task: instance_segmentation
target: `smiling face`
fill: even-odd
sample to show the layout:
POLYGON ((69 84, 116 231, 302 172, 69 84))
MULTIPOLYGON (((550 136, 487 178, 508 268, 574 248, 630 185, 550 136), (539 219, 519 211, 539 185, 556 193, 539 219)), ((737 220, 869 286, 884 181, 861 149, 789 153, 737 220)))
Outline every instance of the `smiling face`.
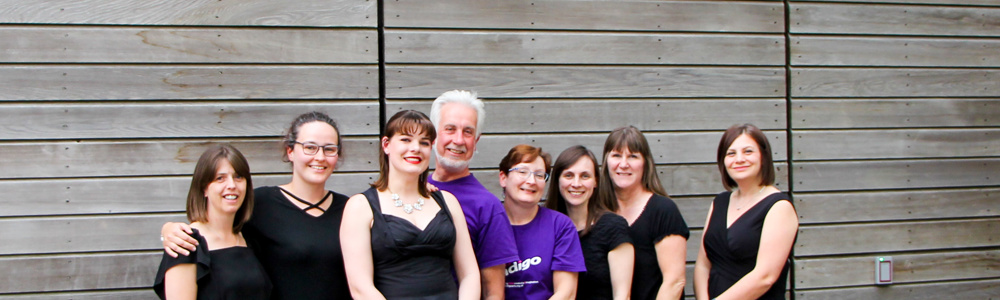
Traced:
POLYGON ((580 206, 585 207, 593 194, 597 183, 596 176, 596 171, 594 167, 594 162, 588 157, 584 156, 568 167, 558 176, 558 180, 560 195, 565 199, 568 206, 580 206))
POLYGON ((229 160, 222 159, 217 162, 215 175, 213 179, 204 190, 204 194, 208 201, 208 211, 218 211, 227 214, 235 214, 242 205, 246 195, 247 187, 246 179, 235 171, 229 160))
POLYGON ((645 159, 641 153, 637 152, 633 152, 626 148, 609 151, 605 160, 605 167, 608 168, 610 179, 617 189, 628 189, 642 186, 642 180, 645 164, 645 159))
POLYGON ((528 203, 537 205, 540 201, 545 188, 546 182, 543 180, 538 180, 534 174, 535 172, 546 173, 546 166, 542 157, 536 157, 533 161, 527 162, 523 162, 513 165, 510 169, 517 168, 523 170, 527 170, 526 176, 522 176, 519 172, 508 172, 505 170, 499 174, 500 184, 504 189, 504 193, 506 201, 515 201, 521 203, 528 203))
POLYGON ((397 171, 409 173, 420 173, 427 170, 433 141, 429 135, 420 131, 419 133, 397 133, 390 138, 386 137, 382 137, 382 144, 383 152, 388 156, 388 160, 390 167, 390 171, 397 171))
POLYGON ((729 147, 724 158, 724 164, 728 175, 736 182, 742 182, 748 180, 760 181, 761 157, 760 147, 756 141, 746 134, 740 134, 729 147))
POLYGON ((302 143, 312 143, 320 146, 337 145, 339 133, 330 125, 323 122, 315 121, 303 124, 299 128, 296 143, 290 146, 286 146, 286 153, 288 160, 293 164, 293 180, 301 180, 307 183, 313 184, 324 185, 336 166, 339 156, 325 156, 323 149, 312 155, 308 155, 304 152, 302 143))
POLYGON ((451 172, 459 172, 467 170, 475 151, 478 139, 477 132, 477 113, 475 109, 461 103, 447 103, 441 107, 435 149, 435 154, 438 164, 438 168, 451 172))

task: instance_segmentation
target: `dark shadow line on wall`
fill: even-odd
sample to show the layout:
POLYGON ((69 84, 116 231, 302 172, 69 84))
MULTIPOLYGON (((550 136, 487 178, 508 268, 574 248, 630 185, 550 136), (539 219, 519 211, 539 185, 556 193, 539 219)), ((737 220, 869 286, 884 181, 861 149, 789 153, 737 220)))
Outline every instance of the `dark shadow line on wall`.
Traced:
POLYGON ((386 69, 385 46, 384 0, 377 0, 377 31, 378 53, 378 85, 379 97, 379 137, 383 133, 386 120, 386 110, 387 106, 386 101, 386 69))
MULTIPOLYGON (((785 83, 786 87, 785 91, 786 113, 786 142, 788 185, 788 193, 791 201, 794 205, 794 181, 794 163, 792 118, 792 83, 791 78, 792 74, 791 65, 791 57, 790 14, 790 0, 783 0, 784 10, 784 27, 785 49, 785 83)), ((790 300, 796 300, 795 248, 793 242, 793 246, 789 254, 788 267, 788 275, 789 281, 788 296, 790 300)))

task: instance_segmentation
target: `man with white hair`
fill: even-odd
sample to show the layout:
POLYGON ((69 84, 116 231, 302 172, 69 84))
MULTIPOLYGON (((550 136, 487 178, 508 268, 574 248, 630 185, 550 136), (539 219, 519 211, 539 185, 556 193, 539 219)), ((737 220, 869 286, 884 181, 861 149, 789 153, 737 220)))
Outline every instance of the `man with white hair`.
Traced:
POLYGON ((513 231, 500 200, 482 185, 469 170, 469 164, 475 152, 477 143, 480 137, 485 115, 484 104, 472 91, 454 90, 444 93, 435 100, 432 106, 430 117, 437 131, 434 149, 436 160, 436 168, 427 181, 440 189, 454 194, 460 203, 465 216, 481 274, 483 299, 499 300, 504 298, 505 281, 504 270, 506 263, 518 261, 518 254, 514 238, 513 231))

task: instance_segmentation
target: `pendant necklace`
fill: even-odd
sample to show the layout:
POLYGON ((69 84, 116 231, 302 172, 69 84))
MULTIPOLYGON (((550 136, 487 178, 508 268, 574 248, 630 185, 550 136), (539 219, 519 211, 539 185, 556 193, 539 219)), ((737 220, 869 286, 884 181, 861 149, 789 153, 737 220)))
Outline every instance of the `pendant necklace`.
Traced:
POLYGON ((423 198, 418 198, 417 202, 412 204, 404 204, 402 200, 398 194, 394 193, 387 189, 391 193, 391 197, 394 202, 394 207, 402 207, 405 213, 410 214, 415 210, 422 210, 422 206, 423 206, 425 202, 423 198))
MULTIPOLYGON (((762 192, 766 187, 767 186, 764 186, 756 193, 751 196, 752 197, 754 197, 762 192)), ((736 207, 736 210, 739 211, 742 209, 745 204, 748 204, 744 201, 740 206, 736 207)), ((742 194, 742 191, 738 190, 738 193, 742 194)))

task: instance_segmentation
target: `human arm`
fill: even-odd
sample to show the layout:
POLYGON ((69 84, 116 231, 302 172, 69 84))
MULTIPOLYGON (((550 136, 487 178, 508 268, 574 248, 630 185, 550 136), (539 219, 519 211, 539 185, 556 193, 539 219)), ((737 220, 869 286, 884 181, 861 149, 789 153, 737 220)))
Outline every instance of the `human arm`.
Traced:
POLYGON ((482 299, 487 300, 504 300, 505 282, 505 272, 504 274, 505 265, 503 264, 493 266, 481 269, 482 299))
POLYGON ((373 214, 366 197, 362 193, 351 197, 345 205, 340 231, 341 245, 347 279, 351 294, 354 299, 386 299, 374 286, 374 270, 371 245, 371 229, 373 214))
POLYGON ((464 214, 457 199, 451 194, 447 192, 441 192, 444 196, 446 205, 451 213, 452 219, 456 232, 456 241, 453 256, 454 266, 459 286, 459 299, 479 299, 481 296, 481 287, 480 276, 475 254, 472 248, 471 241, 464 214))
POLYGON ((656 297, 657 300, 672 300, 681 298, 685 284, 685 274, 686 238, 679 235, 668 235, 654 245, 655 252, 657 257, 658 264, 662 274, 663 280, 656 297))
POLYGON ((570 300, 576 298, 577 285, 579 276, 577 272, 563 271, 555 270, 553 273, 553 284, 554 294, 548 299, 557 300, 570 300))
POLYGON ((164 277, 164 293, 165 299, 172 300, 193 300, 197 298, 197 273, 196 265, 192 263, 185 263, 176 265, 167 270, 164 277))
POLYGON ((613 299, 618 300, 623 300, 630 299, 631 286, 634 268, 635 253, 633 245, 629 243, 622 243, 608 253, 608 259, 611 278, 611 282, 613 293, 613 299))
MULTIPOLYGON (((709 300, 708 287, 708 283, 709 273, 711 269, 711 262, 707 259, 707 255, 704 248, 704 235, 703 233, 700 243, 699 251, 694 270, 694 290, 696 299, 701 300, 709 300)), ((704 229, 707 229, 709 224, 710 224, 712 212, 714 209, 714 203, 710 207, 706 220, 704 229)))
POLYGON ((771 208, 765 217, 761 233, 761 238, 755 268, 739 280, 723 293, 715 298, 720 300, 731 299, 755 299, 762 295, 773 286, 782 273, 795 239, 798 228, 798 217, 794 209, 789 201, 778 201, 771 208))
POLYGON ((188 256, 192 250, 194 252, 199 242, 195 238, 191 236, 193 232, 190 225, 185 223, 167 222, 161 227, 161 241, 164 247, 165 252, 170 256, 174 258, 178 258, 178 253, 188 256))

